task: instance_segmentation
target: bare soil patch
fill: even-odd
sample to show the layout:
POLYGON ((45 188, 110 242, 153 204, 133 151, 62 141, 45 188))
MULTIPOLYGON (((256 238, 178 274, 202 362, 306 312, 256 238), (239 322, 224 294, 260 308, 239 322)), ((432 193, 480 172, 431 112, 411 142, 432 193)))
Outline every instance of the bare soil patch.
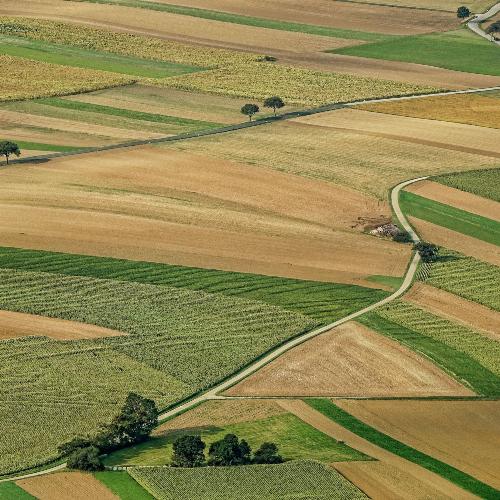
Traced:
POLYGON ((498 246, 477 239, 423 220, 413 217, 409 217, 410 222, 417 231, 420 236, 426 241, 432 242, 440 246, 454 250, 464 254, 495 265, 500 266, 500 250, 498 246))
POLYGON ((484 95, 462 94, 460 95, 440 96, 416 99, 361 105, 358 109, 396 115, 445 121, 500 129, 500 110, 498 104, 498 99, 484 95))
POLYGON ((57 473, 44 475, 16 481, 16 484, 35 497, 40 500, 87 500, 91 499, 108 500, 118 500, 118 497, 109 490, 90 473, 72 472, 61 472, 57 473))
POLYGON ((403 346, 355 322, 351 322, 340 326, 293 349, 227 391, 227 395, 246 396, 354 396, 358 397, 460 395, 472 395, 472 392, 459 384, 429 361, 403 346))
POLYGON ((500 473, 498 466, 500 459, 500 401, 353 401, 343 400, 337 404, 361 420, 396 439, 457 468, 496 488, 500 488, 500 473))
POLYGON ((467 300, 445 291, 423 283, 416 283, 404 297, 405 300, 425 309, 430 312, 484 332, 493 339, 500 340, 500 313, 493 310, 480 304, 467 300))
POLYGON ((425 180, 408 186, 405 190, 412 192, 426 198, 469 212, 494 220, 500 221, 500 203, 480 196, 469 193, 435 182, 425 180))
POLYGON ((333 467, 370 497, 375 500, 395 500, 404 499, 408 500, 423 499, 449 499, 451 497, 438 490, 431 485, 420 480, 416 477, 407 472, 381 461, 368 461, 364 462, 340 462, 332 464, 333 467))
POLYGON ((44 336, 59 340, 68 340, 91 339, 105 337, 126 335, 118 331, 89 324, 52 318, 42 316, 6 311, 0 311, 0 340, 29 336, 44 336))
POLYGON ((315 180, 239 165, 219 159, 150 147, 144 147, 56 159, 45 165, 25 165, 3 170, 0 189, 2 244, 6 245, 128 258, 301 278, 363 283, 363 278, 373 274, 399 276, 403 274, 409 254, 408 247, 362 234, 357 226, 357 218, 388 214, 388 206, 355 191, 315 180))
POLYGON ((287 413, 276 402, 268 400, 220 400, 218 401, 208 401, 197 407, 175 418, 164 423, 154 430, 153 435, 158 436, 172 430, 206 427, 221 426, 237 423, 269 418, 270 417, 287 413))
MULTIPOLYGON (((255 0, 250 3, 244 0, 178 0, 178 5, 228 12, 249 16, 317 25, 371 32, 406 35, 440 31, 454 28, 458 25, 456 16, 451 13, 439 12, 432 16, 426 11, 412 10, 375 5, 352 4, 347 2, 326 0, 310 0, 306 2, 299 0, 276 0, 270 3, 265 0, 255 0)), ((159 0, 160 3, 170 3, 170 0, 159 0)))

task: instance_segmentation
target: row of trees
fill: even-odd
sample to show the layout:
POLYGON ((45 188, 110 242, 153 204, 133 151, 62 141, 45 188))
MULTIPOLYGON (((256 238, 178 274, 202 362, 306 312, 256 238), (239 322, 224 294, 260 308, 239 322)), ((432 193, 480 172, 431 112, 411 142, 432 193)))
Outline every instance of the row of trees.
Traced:
POLYGON ((251 464, 274 464, 283 462, 283 458, 278 453, 278 448, 276 444, 269 442, 265 442, 252 454, 251 446, 243 439, 239 440, 237 436, 233 434, 227 434, 224 438, 211 444, 208 451, 208 460, 205 456, 205 451, 206 445, 199 436, 187 435, 178 438, 173 445, 173 450, 172 467, 181 467, 222 466, 235 466, 251 464))
POLYGON ((100 459, 100 455, 144 441, 148 439, 152 430, 158 425, 158 412, 155 402, 134 393, 129 393, 120 413, 109 424, 101 426, 100 432, 95 437, 77 437, 57 448, 61 455, 68 456, 67 464, 69 468, 92 471, 102 470, 103 466, 100 459))
MULTIPOLYGON (((264 102, 263 105, 268 108, 272 108, 275 116, 278 109, 282 109, 285 105, 284 101, 278 96, 268 97, 264 102)), ((260 112, 260 108, 257 104, 249 103, 244 105, 241 109, 241 113, 249 117, 250 122, 254 115, 260 112)))

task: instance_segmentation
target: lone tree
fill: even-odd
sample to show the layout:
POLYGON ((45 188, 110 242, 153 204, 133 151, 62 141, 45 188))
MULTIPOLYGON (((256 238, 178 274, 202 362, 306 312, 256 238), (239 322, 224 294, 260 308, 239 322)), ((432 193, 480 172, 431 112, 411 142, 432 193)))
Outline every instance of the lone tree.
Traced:
POLYGON ((241 109, 241 113, 249 117, 249 120, 252 121, 252 119, 253 115, 254 115, 260 111, 260 109, 258 105, 249 103, 250 104, 245 104, 241 109))
POLYGON ((495 33, 499 33, 500 31, 500 21, 496 21, 487 27, 486 32, 487 34, 491 34, 492 35, 495 33))
POLYGON ((187 435, 178 438, 173 444, 173 448, 172 467, 198 467, 204 465, 205 461, 204 450, 206 446, 199 436, 187 435))
POLYGON ((86 471, 99 471, 105 469, 99 457, 99 449, 94 446, 89 446, 87 447, 78 449, 73 452, 69 457, 67 461, 67 467, 70 469, 76 469, 86 471))
POLYGON ((278 446, 274 443, 268 442, 264 442, 256 452, 255 450, 253 462, 257 464, 276 464, 281 463, 284 461, 281 455, 278 454, 278 446))
POLYGON ((21 152, 18 145, 16 143, 9 141, 4 141, 0 142, 0 154, 1 156, 5 156, 6 160, 6 163, 9 164, 9 157, 13 154, 18 157, 20 156, 21 152))
POLYGON ((464 19, 470 17, 471 13, 468 7, 464 6, 462 6, 457 9, 457 17, 461 19, 464 19))
POLYGON ((277 109, 282 109, 285 105, 284 101, 279 97, 277 96, 267 98, 264 102, 264 107, 271 108, 273 109, 274 113, 275 117, 277 109))
POLYGON ((414 249, 418 251, 421 257, 423 262, 429 263, 434 262, 438 259, 438 247, 433 244, 425 242, 420 242, 414 245, 414 249))
POLYGON ((232 434, 227 434, 223 439, 212 443, 209 449, 209 458, 208 465, 221 466, 243 465, 251 463, 251 449, 247 442, 243 438, 240 442, 236 435, 232 434))

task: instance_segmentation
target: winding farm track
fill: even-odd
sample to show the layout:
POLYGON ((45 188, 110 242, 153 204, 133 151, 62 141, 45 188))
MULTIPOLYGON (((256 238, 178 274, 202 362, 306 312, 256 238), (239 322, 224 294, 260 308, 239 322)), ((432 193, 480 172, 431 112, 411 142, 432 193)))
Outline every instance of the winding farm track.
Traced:
POLYGON ((481 27, 480 24, 500 12, 500 1, 496 5, 492 6, 489 10, 482 14, 477 15, 467 23, 468 28, 480 36, 499 45, 500 45, 500 41, 494 41, 491 35, 487 34, 481 27))

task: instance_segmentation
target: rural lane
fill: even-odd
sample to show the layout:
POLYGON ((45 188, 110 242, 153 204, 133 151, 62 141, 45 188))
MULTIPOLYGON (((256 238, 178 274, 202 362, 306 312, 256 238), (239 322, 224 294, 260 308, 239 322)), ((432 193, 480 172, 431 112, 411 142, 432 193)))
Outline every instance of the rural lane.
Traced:
POLYGON ((492 6, 489 10, 482 14, 475 15, 471 20, 467 22, 467 27, 480 36, 499 45, 500 45, 500 41, 494 41, 492 35, 487 34, 481 27, 480 24, 500 12, 500 1, 496 5, 492 6))

